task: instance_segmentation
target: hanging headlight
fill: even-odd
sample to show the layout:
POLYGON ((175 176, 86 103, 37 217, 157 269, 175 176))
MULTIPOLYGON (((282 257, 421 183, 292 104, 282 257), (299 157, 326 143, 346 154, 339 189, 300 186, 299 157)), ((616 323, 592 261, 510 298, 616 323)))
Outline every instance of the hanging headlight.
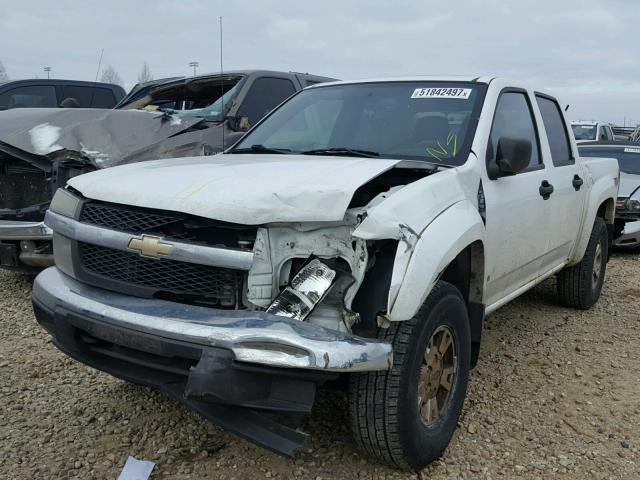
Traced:
POLYGON ((301 321, 303 321, 311 312, 331 286, 336 276, 336 272, 317 259, 313 259, 302 268, 293 278, 290 285, 281 292, 267 309, 267 313, 278 315, 301 321))

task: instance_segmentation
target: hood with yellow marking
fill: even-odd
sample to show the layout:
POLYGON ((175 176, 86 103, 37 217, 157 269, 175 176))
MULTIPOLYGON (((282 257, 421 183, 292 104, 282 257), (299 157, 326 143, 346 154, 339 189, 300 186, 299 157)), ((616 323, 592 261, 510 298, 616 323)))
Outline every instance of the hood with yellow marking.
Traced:
POLYGON ((321 156, 248 154, 224 154, 215 156, 169 159, 126 165, 94 172, 70 179, 69 185, 90 199, 135 206, 180 212, 217 220, 248 225, 282 222, 317 222, 342 220, 356 189, 398 164, 399 160, 321 156))

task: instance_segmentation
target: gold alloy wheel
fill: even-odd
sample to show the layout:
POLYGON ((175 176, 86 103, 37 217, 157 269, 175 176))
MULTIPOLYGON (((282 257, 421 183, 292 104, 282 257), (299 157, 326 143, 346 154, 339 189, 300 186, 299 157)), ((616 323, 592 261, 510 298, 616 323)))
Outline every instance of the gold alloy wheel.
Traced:
POLYGON ((431 426, 438 421, 446 409, 452 392, 457 371, 457 357, 453 331, 447 326, 442 325, 433 332, 424 354, 420 375, 418 389, 418 406, 422 422, 427 426, 431 426))
POLYGON ((598 242, 595 253, 594 258, 594 263, 592 271, 592 290, 595 291, 597 287, 602 271, 602 257, 603 253, 602 249, 601 242, 598 242))

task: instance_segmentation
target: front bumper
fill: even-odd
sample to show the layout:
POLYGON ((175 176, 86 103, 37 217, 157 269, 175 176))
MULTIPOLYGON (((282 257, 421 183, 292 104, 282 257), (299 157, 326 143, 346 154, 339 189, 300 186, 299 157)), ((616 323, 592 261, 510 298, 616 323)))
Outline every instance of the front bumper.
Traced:
POLYGON ((33 290, 33 303, 37 321, 52 335, 54 344, 72 358, 125 380, 154 387, 192 408, 229 431, 282 455, 293 456, 306 440, 306 434, 279 424, 255 410, 307 413, 312 409, 317 385, 336 378, 338 373, 387 369, 392 361, 391 345, 385 343, 343 334, 282 317, 255 312, 224 311, 157 300, 130 297, 85 285, 65 275, 55 268, 48 268, 35 279, 33 290))
POLYGON ((52 240, 52 230, 42 222, 10 221, 4 220, 0 220, 0 240, 52 240))
POLYGON ((624 228, 620 236, 614 239, 614 247, 621 248, 635 248, 640 246, 640 219, 635 221, 626 221, 624 228))
POLYGON ((89 286, 67 276, 54 267, 44 271, 36 278, 33 288, 33 301, 52 312, 63 310, 82 317, 93 323, 102 323, 127 335, 149 335, 206 347, 215 347, 232 351, 235 361, 259 364, 272 367, 304 369, 344 373, 383 370, 389 369, 392 362, 392 348, 390 344, 339 332, 282 317, 261 312, 222 310, 198 306, 192 306, 154 299, 137 298, 89 286))
POLYGON ((46 253, 41 253, 31 250, 29 244, 33 245, 35 241, 40 245, 52 241, 53 231, 42 222, 0 220, 0 267, 27 273, 35 273, 45 267, 54 265, 54 259, 50 251, 46 253), (27 242, 24 246, 20 242, 27 242))

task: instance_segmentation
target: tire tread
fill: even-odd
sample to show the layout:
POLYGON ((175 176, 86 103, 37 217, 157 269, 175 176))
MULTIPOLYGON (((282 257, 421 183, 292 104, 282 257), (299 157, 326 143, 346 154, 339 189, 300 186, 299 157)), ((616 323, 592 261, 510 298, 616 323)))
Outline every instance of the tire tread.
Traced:
POLYGON ((414 470, 406 458, 398 429, 400 424, 399 413, 399 395, 403 366, 410 347, 410 340, 412 333, 418 322, 431 307, 433 301, 437 301, 450 285, 443 282, 438 282, 426 301, 415 316, 408 321, 392 323, 387 329, 378 329, 377 338, 390 343, 394 346, 394 358, 391 370, 356 374, 351 380, 349 399, 351 429, 357 445, 368 455, 385 463, 407 471, 414 470))

